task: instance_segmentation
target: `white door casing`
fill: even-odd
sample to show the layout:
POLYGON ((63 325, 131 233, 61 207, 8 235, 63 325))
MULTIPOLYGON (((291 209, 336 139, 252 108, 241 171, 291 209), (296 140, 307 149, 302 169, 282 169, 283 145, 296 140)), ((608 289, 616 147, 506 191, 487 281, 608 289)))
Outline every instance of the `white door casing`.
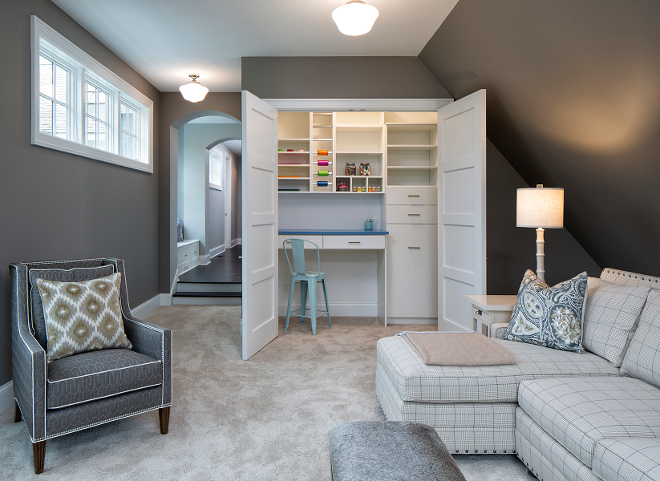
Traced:
POLYGON ((468 331, 472 329, 471 308, 464 295, 486 293, 486 125, 485 121, 486 105, 486 90, 480 90, 438 110, 438 266, 438 331, 461 330, 468 331))
POLYGON ((277 170, 277 109, 245 90, 242 93, 242 253, 242 319, 241 323, 242 345, 242 359, 247 360, 271 341, 278 335, 277 298, 277 215, 278 211, 277 170))
POLYGON ((231 175, 232 171, 232 160, 231 156, 225 153, 223 165, 224 171, 225 207, 225 240, 224 238, 225 249, 232 248, 231 243, 232 237, 231 233, 232 211, 232 179, 231 175))

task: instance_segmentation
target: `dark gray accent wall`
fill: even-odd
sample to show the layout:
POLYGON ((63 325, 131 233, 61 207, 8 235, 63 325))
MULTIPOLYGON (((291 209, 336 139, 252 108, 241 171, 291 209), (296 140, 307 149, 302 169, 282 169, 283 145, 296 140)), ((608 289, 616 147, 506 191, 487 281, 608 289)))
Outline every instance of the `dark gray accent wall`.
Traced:
MULTIPOLYGON (((657 213, 660 208, 660 163, 657 158, 660 147, 660 3, 654 0, 580 0, 531 1, 527 0, 460 0, 421 53, 419 57, 456 99, 481 88, 487 88, 487 136, 528 184, 565 187, 566 201, 565 226, 599 266, 624 269, 656 276, 660 275, 660 251, 657 247, 660 230, 657 213)), ((570 257, 565 263, 577 268, 579 263, 570 257)), ((554 248, 550 232, 547 245, 549 253, 554 248)))
POLYGON ((159 122, 160 128, 157 136, 160 154, 158 161, 161 167, 158 180, 159 190, 158 196, 159 206, 158 216, 159 226, 158 242, 159 250, 159 286, 160 292, 166 293, 170 292, 171 284, 176 267, 176 251, 174 242, 176 238, 178 152, 178 136, 177 129, 192 119, 206 115, 225 114, 240 120, 241 116, 241 92, 209 93, 202 102, 194 103, 186 101, 179 92, 162 92, 160 96, 160 111, 159 122))
POLYGON ((154 173, 150 174, 82 157, 30 145, 30 14, 36 15, 60 33, 154 101, 154 133, 158 133, 159 93, 155 88, 50 1, 46 0, 23 0, 19 2, 4 2, 0 22, 0 43, 2 50, 0 57, 0 91, 3 97, 0 113, 0 219, 3 235, 0 247, 0 302, 0 387, 11 379, 10 293, 8 263, 18 261, 57 260, 112 256, 124 259, 131 306, 135 307, 158 293, 158 144, 154 145, 154 173))
POLYGON ((247 90, 261 98, 449 98, 450 96, 443 86, 417 57, 243 57, 241 63, 242 89, 247 90))
MULTIPOLYGON (((487 141, 487 294, 516 294, 525 271, 529 269, 536 271, 536 230, 532 228, 516 228, 516 189, 528 187, 523 179, 490 141, 487 141)), ((577 242, 567 229, 545 229, 545 255, 546 281, 552 285, 572 277, 586 270, 590 276, 599 277, 601 269, 591 257, 577 242)), ((570 195, 566 194, 566 202, 571 203, 570 195)))

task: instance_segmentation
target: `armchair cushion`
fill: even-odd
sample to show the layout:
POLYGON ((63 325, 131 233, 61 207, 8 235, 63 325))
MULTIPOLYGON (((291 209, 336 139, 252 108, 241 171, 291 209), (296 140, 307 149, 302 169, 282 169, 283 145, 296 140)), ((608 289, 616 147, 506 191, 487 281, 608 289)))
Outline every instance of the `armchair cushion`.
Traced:
POLYGON ((115 272, 113 265, 105 265, 96 267, 82 267, 69 269, 55 268, 33 268, 29 270, 29 293, 30 297, 28 318, 29 316, 29 323, 35 337, 45 351, 47 347, 47 338, 44 313, 40 294, 36 284, 36 279, 39 278, 52 281, 67 282, 77 282, 109 276, 115 272))
POLYGON ((161 385, 163 377, 161 361, 128 349, 106 349, 83 353, 55 360, 48 365, 47 387, 46 391, 47 409, 55 409, 62 408, 128 392, 161 385))
POLYGON ((36 280, 41 295, 47 330, 47 358, 48 362, 67 356, 92 350, 112 348, 131 348, 132 346, 124 331, 119 297, 121 274, 116 272, 110 276, 82 282, 60 282, 41 279, 36 280))

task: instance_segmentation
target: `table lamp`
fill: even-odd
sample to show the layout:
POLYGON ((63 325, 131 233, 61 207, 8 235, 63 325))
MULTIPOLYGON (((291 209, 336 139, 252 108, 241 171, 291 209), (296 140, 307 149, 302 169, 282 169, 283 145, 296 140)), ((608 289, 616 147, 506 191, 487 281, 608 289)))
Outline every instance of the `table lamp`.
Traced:
POLYGON ((517 212, 516 223, 517 227, 536 228, 537 235, 536 246, 537 269, 536 274, 541 280, 545 280, 544 253, 544 228, 563 228, 564 194, 564 188, 544 188, 542 184, 537 184, 536 188, 523 188, 517 189, 517 212))

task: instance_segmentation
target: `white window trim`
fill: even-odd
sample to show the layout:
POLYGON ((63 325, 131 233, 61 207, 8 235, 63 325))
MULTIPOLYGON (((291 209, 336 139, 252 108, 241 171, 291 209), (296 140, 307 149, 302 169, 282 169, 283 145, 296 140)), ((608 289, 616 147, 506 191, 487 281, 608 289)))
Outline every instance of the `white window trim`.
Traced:
MULTIPOLYGON (((153 101, 118 76, 72 43, 37 17, 32 14, 31 24, 31 143, 35 145, 118 165, 146 172, 153 173, 153 101), (45 134, 39 131, 39 73, 40 37, 92 72, 94 76, 98 77, 111 84, 136 102, 148 109, 147 115, 141 115, 139 127, 140 133, 144 132, 148 140, 143 143, 139 141, 142 157, 146 162, 130 159, 111 152, 104 151, 70 140, 60 138, 45 134)), ((85 80, 73 77, 72 82, 80 82, 85 80)), ((78 123, 79 119, 74 119, 74 123, 78 123)))

